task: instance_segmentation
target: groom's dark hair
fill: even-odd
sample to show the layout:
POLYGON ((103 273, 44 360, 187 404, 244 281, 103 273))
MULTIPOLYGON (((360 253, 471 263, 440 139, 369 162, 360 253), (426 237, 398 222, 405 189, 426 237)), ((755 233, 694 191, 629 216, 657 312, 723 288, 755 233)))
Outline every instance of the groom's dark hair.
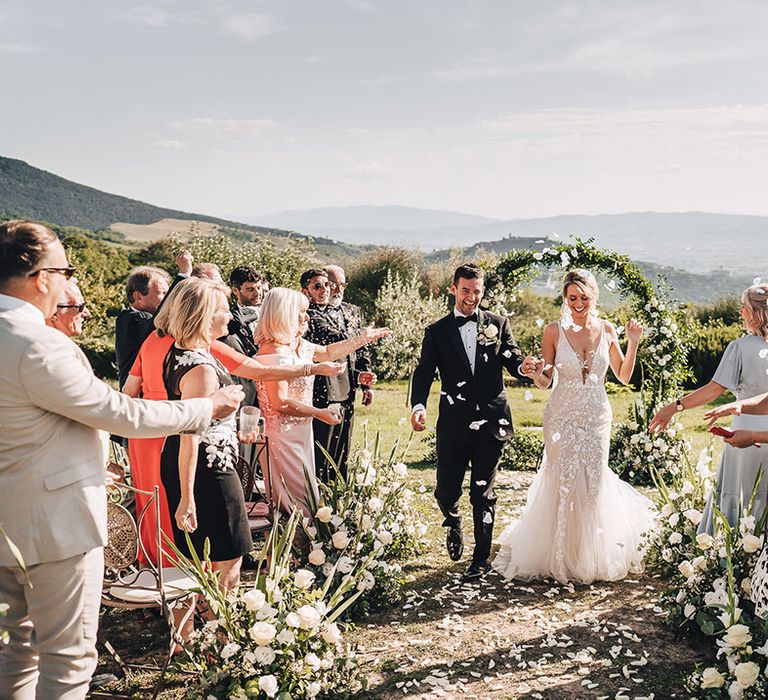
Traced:
POLYGON ((465 279, 484 279, 484 272, 479 266, 474 263, 469 262, 463 264, 456 268, 453 277, 453 284, 456 285, 460 278, 465 279))

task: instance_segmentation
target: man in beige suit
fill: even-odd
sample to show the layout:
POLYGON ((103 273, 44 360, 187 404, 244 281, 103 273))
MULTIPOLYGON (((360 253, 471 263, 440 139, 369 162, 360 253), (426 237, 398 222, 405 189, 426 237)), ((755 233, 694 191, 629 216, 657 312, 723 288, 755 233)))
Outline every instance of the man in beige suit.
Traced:
POLYGON ((141 401, 122 395, 95 378, 86 357, 67 336, 43 322, 54 313, 67 280, 74 272, 56 235, 44 226, 24 221, 11 221, 0 225, 0 390, 0 523, 25 560, 27 571, 20 569, 6 541, 0 541, 0 601, 9 605, 6 617, 0 617, 0 626, 8 632, 11 641, 0 653, 0 700, 79 700, 84 698, 97 660, 95 647, 103 569, 103 546, 106 540, 105 453, 99 430, 135 437, 154 437, 185 432, 202 432, 212 420, 234 412, 243 395, 239 387, 226 387, 209 398, 184 401, 141 401))

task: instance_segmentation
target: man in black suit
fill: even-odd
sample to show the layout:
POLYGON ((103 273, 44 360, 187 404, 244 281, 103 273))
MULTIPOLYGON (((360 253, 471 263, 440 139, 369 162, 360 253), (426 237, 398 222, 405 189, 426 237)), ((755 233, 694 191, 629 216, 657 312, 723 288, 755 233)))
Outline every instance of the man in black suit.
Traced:
MULTIPOLYGON (((332 404, 340 404, 342 411, 342 423, 332 426, 318 420, 313 420, 316 472, 317 476, 326 483, 334 477, 334 464, 345 477, 354 417, 356 391, 359 385, 363 390, 363 398, 369 402, 372 398, 369 387, 376 382, 376 375, 370 371, 370 361, 366 348, 361 348, 346 357, 347 372, 335 377, 314 378, 313 405, 320 408, 325 408, 332 404), (325 451, 331 456, 333 463, 326 458, 325 451)), ((327 346, 362 334, 362 326, 359 309, 355 306, 343 302, 343 291, 346 286, 343 269, 332 265, 332 270, 311 269, 302 274, 300 281, 302 291, 310 300, 308 311, 309 323, 304 337, 311 342, 327 346)))
POLYGON ((463 537, 458 505, 467 468, 471 465, 470 501, 472 505, 475 543, 472 561, 464 574, 464 581, 478 578, 491 570, 489 562, 496 502, 494 483, 497 465, 505 441, 512 437, 512 422, 502 377, 503 367, 517 379, 524 358, 513 338, 507 318, 479 308, 484 292, 483 272, 476 264, 468 263, 456 268, 450 290, 456 299, 452 312, 426 328, 419 362, 413 376, 411 421, 414 431, 426 430, 426 404, 436 369, 440 373, 441 387, 437 427, 437 468, 435 496, 445 519, 443 525, 448 528, 446 543, 451 560, 459 560, 463 551, 463 537))
POLYGON ((122 310, 116 320, 116 354, 120 389, 124 385, 140 348, 144 341, 154 329, 154 317, 169 289, 170 277, 164 270, 154 267, 143 266, 135 269, 130 273, 126 281, 126 293, 128 308, 122 310))

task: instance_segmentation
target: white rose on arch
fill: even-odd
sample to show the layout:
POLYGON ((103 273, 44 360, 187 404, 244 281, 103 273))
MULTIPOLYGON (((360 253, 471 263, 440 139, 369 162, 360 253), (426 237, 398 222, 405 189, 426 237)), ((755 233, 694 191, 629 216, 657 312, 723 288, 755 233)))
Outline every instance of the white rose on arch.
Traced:
POLYGON ((759 550, 762 546, 762 537, 758 537, 750 533, 744 535, 742 542, 742 547, 746 553, 753 553, 759 550))
POLYGON ((702 689, 715 688, 722 688, 725 683, 725 678, 715 667, 710 667, 705 669, 702 675, 702 681, 701 685, 702 689))
POLYGON ((498 334, 498 329, 496 325, 490 322, 484 329, 484 335, 488 338, 495 338, 498 334))
POLYGON ((760 668, 755 662, 743 662, 736 665, 734 672, 737 682, 742 689, 748 688, 755 684, 760 673, 760 668))

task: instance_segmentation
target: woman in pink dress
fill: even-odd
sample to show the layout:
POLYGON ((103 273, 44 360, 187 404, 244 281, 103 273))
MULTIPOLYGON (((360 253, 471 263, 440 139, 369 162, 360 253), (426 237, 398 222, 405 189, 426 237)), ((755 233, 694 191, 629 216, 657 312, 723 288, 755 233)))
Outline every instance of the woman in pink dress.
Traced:
MULTIPOLYGON (((309 476, 311 489, 317 494, 312 423, 313 417, 332 425, 340 423, 342 416, 331 408, 317 408, 312 405, 313 381, 312 377, 300 377, 286 381, 256 381, 259 403, 265 422, 265 432, 269 439, 269 470, 262 454, 262 465, 267 487, 274 501, 283 511, 288 512, 297 506, 306 515, 310 515, 306 499, 306 472, 309 476)), ((314 361, 327 361, 342 358, 365 345, 389 334, 389 329, 366 328, 360 336, 326 346, 315 345, 303 339, 309 318, 307 313, 308 299, 297 291, 285 288, 273 288, 265 296, 255 333, 255 339, 260 348, 256 358, 265 366, 292 366, 314 361)))

